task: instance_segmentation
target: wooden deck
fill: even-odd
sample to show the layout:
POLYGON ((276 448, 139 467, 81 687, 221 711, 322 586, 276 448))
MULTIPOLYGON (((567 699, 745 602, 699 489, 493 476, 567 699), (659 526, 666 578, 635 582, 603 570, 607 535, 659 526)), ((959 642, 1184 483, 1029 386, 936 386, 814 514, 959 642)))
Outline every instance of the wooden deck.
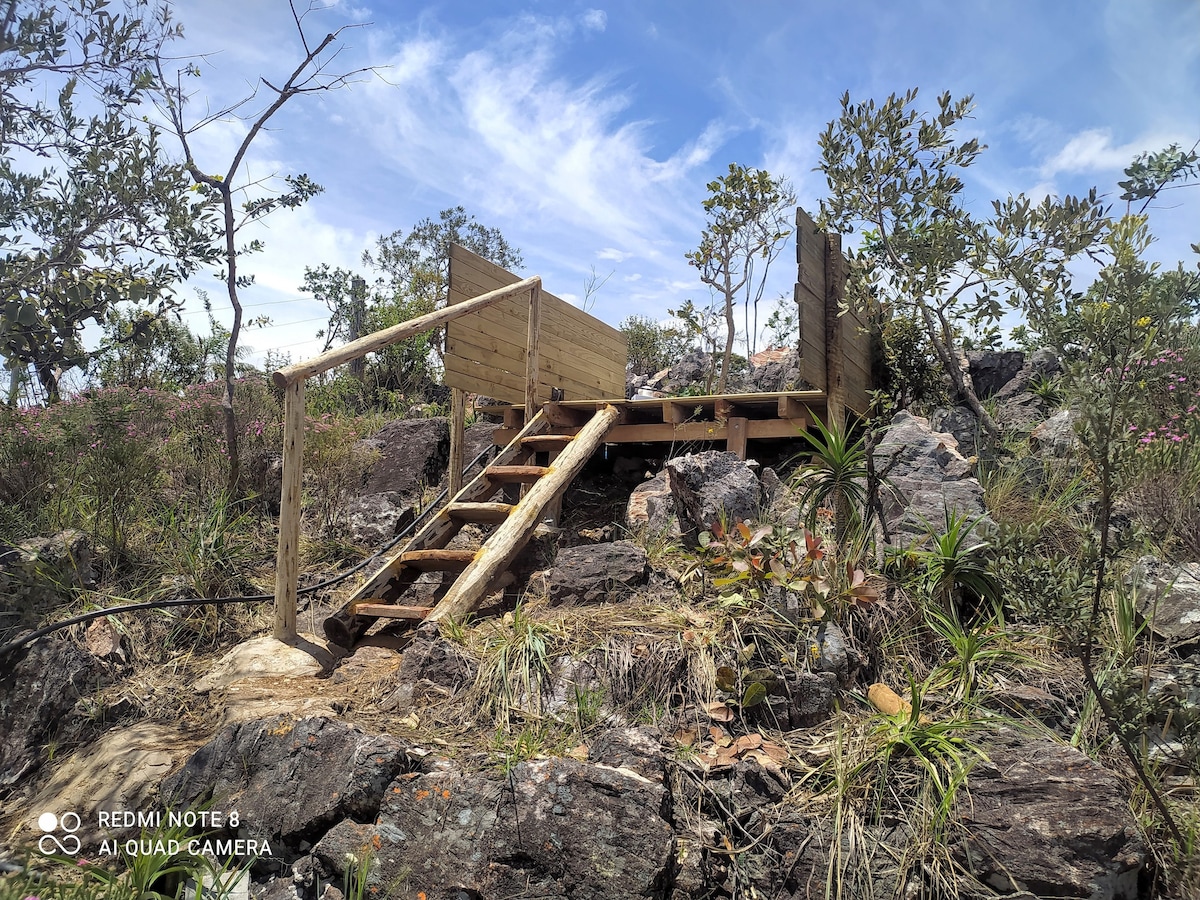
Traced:
MULTIPOLYGON (((701 441, 724 442, 727 448, 745 459, 747 441, 793 439, 812 424, 814 417, 827 418, 826 394, 821 391, 790 391, 784 392, 615 400, 581 400, 550 402, 543 405, 542 412, 560 433, 574 433, 600 408, 609 404, 619 410, 618 420, 605 437, 605 443, 663 443, 701 441)), ((506 423, 496 431, 494 439, 498 445, 507 445, 517 433, 525 417, 523 405, 502 407, 506 423)))

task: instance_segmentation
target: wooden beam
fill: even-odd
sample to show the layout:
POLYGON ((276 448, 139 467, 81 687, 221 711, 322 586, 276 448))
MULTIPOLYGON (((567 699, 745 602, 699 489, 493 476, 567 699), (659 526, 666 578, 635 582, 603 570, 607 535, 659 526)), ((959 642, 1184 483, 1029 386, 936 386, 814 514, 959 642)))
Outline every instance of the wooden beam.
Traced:
POLYGON ((374 603, 369 601, 355 604, 355 614, 377 618, 386 618, 416 620, 424 620, 434 607, 402 606, 383 603, 374 603))
POLYGON ((590 418, 591 410, 566 407, 561 402, 555 401, 546 403, 543 407, 543 412, 549 424, 556 426, 564 426, 571 427, 584 425, 590 418))
POLYGON ((534 287, 540 287, 540 276, 534 276, 471 299, 395 325, 328 351, 309 360, 285 367, 272 373, 272 381, 282 389, 297 380, 302 380, 388 346, 413 335, 427 331, 459 317, 486 307, 509 297, 525 293, 534 287))
POLYGON ((280 641, 293 642, 297 635, 297 610, 304 432, 305 416, 305 381, 301 379, 287 385, 284 401, 282 480, 277 555, 274 621, 274 636, 280 641))
POLYGON ((548 473, 548 469, 544 467, 531 465, 498 465, 494 464, 487 467, 484 471, 484 476, 496 484, 515 483, 533 483, 548 473))
POLYGON ((460 576, 428 617, 428 621, 460 620, 475 609, 485 596, 490 592, 532 536, 548 504, 566 488, 588 461, 618 417, 618 410, 611 405, 597 412, 572 443, 559 457, 546 475, 533 485, 514 511, 498 528, 476 555, 475 559, 460 576))
POLYGON ((446 509, 447 514, 456 521, 485 524, 496 524, 505 520, 513 508, 511 504, 499 502, 451 502, 446 509))
POLYGON ((450 439, 448 481, 448 496, 452 498, 458 494, 462 487, 464 463, 465 429, 465 392, 457 388, 452 388, 451 396, 450 439))
POLYGON ((409 566, 420 571, 460 571, 468 565, 474 557, 476 551, 466 550, 451 550, 438 548, 413 550, 403 553, 400 558, 400 563, 404 566, 409 566))
POLYGON ((748 431, 747 419, 742 417, 731 417, 727 421, 726 449, 737 454, 742 461, 746 459, 748 431))
POLYGON ((847 388, 845 381, 841 309, 844 291, 845 271, 841 248, 841 238, 840 234, 826 234, 825 278, 826 390, 828 395, 827 406, 830 421, 840 426, 844 425, 847 388))

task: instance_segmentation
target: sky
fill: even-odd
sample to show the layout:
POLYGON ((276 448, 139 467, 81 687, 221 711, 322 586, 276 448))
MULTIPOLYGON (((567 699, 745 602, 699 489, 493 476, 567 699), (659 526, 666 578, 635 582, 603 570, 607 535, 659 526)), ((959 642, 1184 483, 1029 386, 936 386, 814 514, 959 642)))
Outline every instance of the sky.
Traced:
MULTIPOLYGON (((257 280, 243 295, 249 317, 268 315, 270 326, 251 329, 244 338, 254 360, 273 348, 297 361, 319 353, 326 308, 298 290, 306 267, 325 263, 361 271, 359 256, 381 236, 459 204, 522 251, 525 275, 539 274, 547 291, 582 304, 590 276, 608 279, 590 298, 592 314, 616 326, 632 313, 660 319, 686 299, 705 304, 710 295, 685 259, 703 230, 705 186, 736 162, 790 178, 802 207, 814 213, 827 188, 819 171, 817 135, 838 113, 843 91, 857 102, 919 87, 922 108, 933 108, 938 93, 973 94, 976 109, 959 133, 989 145, 967 176, 966 205, 981 215, 1007 194, 1079 194, 1095 186, 1119 207, 1117 182, 1136 153, 1200 140, 1200 2, 1196 0, 932 0, 827 2, 654 0, 405 3, 382 0, 338 0, 302 19, 312 41, 344 25, 329 73, 373 67, 342 89, 297 97, 279 111, 254 143, 245 171, 254 182, 304 172, 326 189, 304 207, 272 214, 258 233, 267 249, 241 263, 257 280)), ((175 11, 187 34, 176 54, 203 54, 191 110, 220 109, 248 95, 260 77, 280 84, 304 55, 285 0, 178 0, 175 11)), ((1152 212, 1153 256, 1169 264, 1196 258, 1188 245, 1200 239, 1200 187, 1170 193, 1152 212)), ((247 126, 237 119, 212 124, 195 135, 196 160, 205 171, 224 171, 247 126)), ((777 261, 766 297, 792 293, 794 250, 777 261)), ((219 317, 227 322, 220 283, 210 276, 193 281, 210 292, 219 317)), ((204 315, 192 300, 183 321, 203 329, 204 315)))

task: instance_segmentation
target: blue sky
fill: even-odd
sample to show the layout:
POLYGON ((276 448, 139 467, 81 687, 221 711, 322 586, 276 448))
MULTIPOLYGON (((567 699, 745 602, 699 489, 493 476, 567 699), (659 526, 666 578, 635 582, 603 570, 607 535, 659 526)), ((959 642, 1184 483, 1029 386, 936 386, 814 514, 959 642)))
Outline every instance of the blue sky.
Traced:
MULTIPOLYGON (((274 213, 261 235, 268 249, 243 264, 259 281, 243 295, 251 315, 269 314, 273 325, 245 337, 256 356, 278 347, 300 360, 317 352, 323 307, 297 291, 306 265, 354 266, 375 238, 461 203, 484 224, 500 228, 551 292, 578 303, 591 272, 612 276, 596 295, 592 313, 614 324, 635 312, 662 319, 670 306, 709 297, 684 259, 702 230, 705 185, 735 161, 791 178, 802 206, 813 212, 826 187, 818 172, 817 134, 838 113, 840 94, 879 99, 917 85, 930 107, 939 91, 975 95, 976 115, 965 130, 990 146, 968 177, 967 201, 981 212, 1008 193, 1079 193, 1094 185, 1116 202, 1122 170, 1138 152, 1200 139, 1200 3, 1195 0, 988 0, 820 3, 755 0, 748 2, 447 2, 427 4, 353 0, 313 13, 305 20, 316 39, 342 24, 364 24, 343 32, 344 49, 330 70, 379 66, 347 89, 297 98, 279 113, 249 159, 253 179, 304 171, 327 190, 300 211, 274 213)), ((294 24, 284 0, 180 0, 176 12, 187 33, 183 53, 208 53, 196 103, 218 108, 243 95, 259 75, 280 82, 301 57, 294 24)), ((1157 257, 1169 262, 1193 258, 1188 244, 1200 239, 1199 187, 1175 192, 1153 214, 1157 257)), ((210 127, 196 138, 199 162, 207 171, 223 171, 245 126, 235 121, 210 127)), ((783 253, 767 296, 790 293, 792 254, 783 253)), ((220 283, 199 280, 222 309, 220 283)), ((196 328, 204 322, 193 306, 185 321, 196 328)))

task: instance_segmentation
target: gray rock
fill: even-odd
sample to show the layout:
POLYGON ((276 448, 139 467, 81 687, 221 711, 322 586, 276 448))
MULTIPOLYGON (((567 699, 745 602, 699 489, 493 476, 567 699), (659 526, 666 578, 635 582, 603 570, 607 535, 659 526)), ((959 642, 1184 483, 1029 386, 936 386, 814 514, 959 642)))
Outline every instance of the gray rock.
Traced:
POLYGON ((269 840, 274 851, 294 855, 346 817, 368 822, 375 818, 386 790, 396 777, 411 768, 407 744, 389 735, 373 735, 342 721, 325 717, 300 718, 281 716, 229 725, 193 754, 181 770, 165 779, 161 793, 172 809, 198 805, 213 798, 221 809, 237 808, 242 822, 238 831, 243 836, 269 840))
POLYGON ((697 530, 710 530, 719 523, 729 526, 738 521, 753 520, 760 512, 761 490, 759 481, 750 467, 733 452, 714 450, 671 459, 666 464, 677 509, 691 527, 697 530))
POLYGON ((977 395, 981 400, 993 396, 1019 374, 1025 364, 1025 354, 1019 351, 1003 351, 985 350, 985 351, 967 351, 968 370, 977 395))
POLYGON ((670 485, 668 470, 664 469, 652 478, 642 483, 631 492, 626 511, 625 524, 632 532, 639 533, 643 531, 652 536, 672 535, 678 537, 679 531, 674 498, 670 485))
POLYGON ((954 511, 972 521, 986 519, 981 527, 991 525, 986 516, 983 488, 973 475, 970 463, 959 453, 957 442, 951 434, 932 431, 927 420, 902 411, 897 414, 875 449, 875 468, 887 478, 881 491, 885 514, 893 533, 899 531, 921 536, 931 529, 940 529, 944 523, 946 510, 954 511))
POLYGON ((1125 581, 1137 592, 1138 610, 1158 635, 1176 643, 1190 643, 1200 638, 1200 563, 1186 563, 1171 565, 1150 555, 1139 558, 1130 571, 1125 581))
POLYGON ((1030 445, 1032 450, 1041 456, 1057 458, 1077 457, 1082 449, 1076 429, 1076 425, 1081 415, 1077 410, 1062 409, 1034 428, 1030 436, 1030 445))
POLYGON ((636 588, 646 583, 648 572, 648 560, 645 550, 629 540, 572 547, 560 550, 548 577, 549 599, 552 606, 569 603, 592 604, 607 602, 619 602, 631 596, 636 588))
POLYGON ((865 661, 859 652, 852 647, 844 632, 834 623, 825 623, 818 628, 812 640, 812 645, 815 650, 815 667, 818 673, 833 673, 841 686, 848 687, 865 661))
POLYGON ((92 721, 76 708, 83 698, 91 698, 114 679, 114 671, 73 641, 49 637, 34 642, 24 657, 15 662, 11 657, 4 661, 7 671, 0 680, 0 786, 13 786, 39 768, 43 757, 43 747, 54 744, 62 751, 91 737, 92 721))
POLYGON ((29 538, 13 546, 0 541, 0 610, 20 611, 57 602, 72 589, 93 587, 95 578, 91 544, 86 534, 78 529, 67 529, 52 536, 29 538))
POLYGON ((383 709, 408 709, 415 705, 417 699, 439 694, 448 698, 474 682, 478 668, 476 661, 461 647, 442 635, 436 625, 427 623, 420 626, 409 645, 405 648, 400 666, 396 675, 396 689, 380 703, 383 709))
POLYGON ((337 875, 346 865, 346 853, 371 845, 380 885, 403 883, 409 897, 423 893, 429 900, 457 900, 462 897, 537 897, 588 900, 663 896, 673 867, 675 837, 664 813, 668 798, 661 779, 651 780, 630 769, 561 759, 519 762, 506 777, 496 772, 466 773, 453 768, 398 780, 387 792, 375 824, 364 826, 345 821, 329 832, 313 851, 337 875))
POLYGON ((1125 800, 1128 792, 1120 779, 1077 750, 1049 739, 1006 733, 984 748, 986 753, 969 772, 970 802, 962 804, 966 841, 954 849, 960 861, 982 881, 1003 892, 1025 891, 1040 897, 1089 897, 1098 900, 1132 900, 1138 896, 1138 874, 1145 862, 1146 850, 1125 800))
POLYGON ((659 381, 663 389, 670 391, 678 391, 689 386, 703 384, 711 366, 711 359, 709 355, 699 350, 694 350, 671 366, 666 376, 659 381))
POLYGON ((800 390, 803 383, 800 374, 800 362, 798 350, 791 348, 777 359, 771 359, 763 364, 753 368, 750 375, 750 381, 755 391, 764 392, 772 392, 794 390, 800 390))
POLYGON ((978 417, 966 406, 956 406, 949 408, 942 407, 934 410, 930 417, 931 431, 951 434, 957 440, 959 452, 966 457, 977 455, 981 431, 978 417))
POLYGON ((444 417, 391 421, 366 443, 381 454, 367 475, 361 494, 366 495, 393 491, 406 499, 414 499, 425 487, 438 484, 444 475, 449 458, 449 423, 444 417))
POLYGON ((364 495, 352 499, 347 506, 347 526, 353 540, 359 543, 376 546, 389 540, 414 520, 414 509, 412 503, 406 503, 402 495, 394 490, 364 495))
POLYGON ((1030 430, 1046 418, 1047 411, 1044 401, 1031 391, 1035 379, 1051 377, 1062 370, 1058 357, 1050 349, 1040 349, 1031 355, 1017 374, 995 394, 996 409, 995 422, 1002 428, 1012 430, 1030 430))

